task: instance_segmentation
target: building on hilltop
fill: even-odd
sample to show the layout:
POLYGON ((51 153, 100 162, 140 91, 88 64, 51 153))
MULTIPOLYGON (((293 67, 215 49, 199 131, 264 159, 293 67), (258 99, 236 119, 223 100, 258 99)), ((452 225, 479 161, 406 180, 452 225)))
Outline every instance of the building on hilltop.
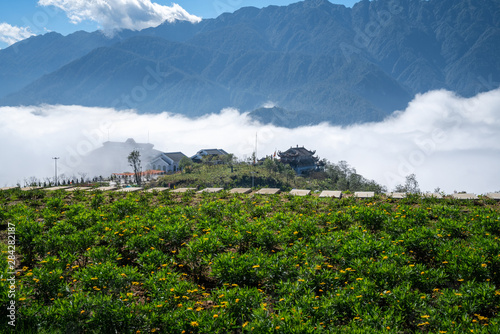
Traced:
POLYGON ((159 175, 171 172, 175 172, 179 170, 179 163, 182 158, 187 156, 180 152, 175 152, 165 153, 155 149, 153 144, 147 143, 137 143, 134 139, 130 138, 123 142, 114 142, 108 141, 103 143, 103 146, 93 151, 83 158, 83 164, 78 167, 80 171, 84 171, 92 175, 101 175, 105 176, 113 174, 114 176, 125 179, 129 178, 132 169, 128 161, 128 157, 132 151, 137 150, 140 154, 141 165, 144 178, 153 178, 159 175))
POLYGON ((322 165, 322 163, 317 156, 313 156, 317 151, 310 151, 303 147, 299 147, 298 146, 294 148, 290 147, 287 151, 283 152, 279 151, 278 154, 280 161, 284 164, 288 164, 294 169, 297 174, 302 174, 319 169, 322 165))
POLYGON ((224 156, 228 155, 228 153, 222 149, 203 149, 199 151, 198 151, 195 155, 191 157, 191 160, 196 163, 198 163, 202 162, 203 157, 208 157, 209 161, 213 163, 221 163, 221 157, 224 156))
POLYGON ((179 163, 181 160, 181 158, 188 157, 181 152, 173 152, 169 153, 162 153, 152 160, 150 161, 148 166, 153 170, 160 170, 166 173, 171 172, 176 172, 181 169, 179 169, 179 163))
POLYGON ((123 142, 116 142, 108 141, 103 143, 103 146, 94 150, 84 157, 81 165, 77 167, 79 171, 83 171, 92 175, 100 175, 105 176, 110 175, 113 173, 130 171, 131 167, 129 166, 128 157, 132 151, 136 150, 139 151, 141 163, 144 170, 148 168, 148 163, 163 152, 154 149, 154 145, 149 143, 137 143, 134 139, 130 138, 123 142))

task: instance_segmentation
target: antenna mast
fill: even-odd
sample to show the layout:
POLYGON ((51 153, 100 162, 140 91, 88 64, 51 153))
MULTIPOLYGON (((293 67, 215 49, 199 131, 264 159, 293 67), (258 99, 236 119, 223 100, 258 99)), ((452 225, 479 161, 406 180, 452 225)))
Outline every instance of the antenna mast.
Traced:
POLYGON ((258 137, 258 132, 256 132, 256 136, 255 147, 255 157, 257 160, 257 153, 258 143, 258 139, 257 135, 258 137))

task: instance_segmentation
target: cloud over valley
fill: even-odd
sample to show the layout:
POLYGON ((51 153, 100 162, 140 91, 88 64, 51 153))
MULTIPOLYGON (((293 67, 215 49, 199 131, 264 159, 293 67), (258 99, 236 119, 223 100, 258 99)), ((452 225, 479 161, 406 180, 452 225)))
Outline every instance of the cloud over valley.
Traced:
POLYGON ((500 179, 497 174, 500 169, 500 88, 471 98, 459 97, 448 91, 435 91, 416 96, 404 111, 398 111, 382 122, 341 127, 322 124, 291 129, 259 124, 244 113, 230 109, 195 119, 190 119, 165 112, 160 114, 138 114, 133 111, 117 111, 113 109, 70 106, 0 107, 0 140, 4 143, 0 149, 3 163, 0 173, 0 186, 17 184, 32 176, 42 179, 53 175, 54 166, 52 157, 60 157, 60 173, 71 176, 83 171, 92 176, 92 171, 79 170, 79 164, 89 152, 100 147, 107 140, 124 142, 127 138, 133 138, 138 142, 149 142, 155 144, 155 149, 167 152, 181 151, 190 157, 201 148, 222 148, 242 159, 251 156, 254 149, 256 133, 258 140, 257 155, 261 157, 297 145, 314 150, 319 157, 334 162, 345 160, 361 174, 386 186, 391 190, 398 184, 403 183, 406 175, 415 173, 422 190, 431 191, 438 187, 447 192, 462 191, 481 193, 500 190, 500 179))

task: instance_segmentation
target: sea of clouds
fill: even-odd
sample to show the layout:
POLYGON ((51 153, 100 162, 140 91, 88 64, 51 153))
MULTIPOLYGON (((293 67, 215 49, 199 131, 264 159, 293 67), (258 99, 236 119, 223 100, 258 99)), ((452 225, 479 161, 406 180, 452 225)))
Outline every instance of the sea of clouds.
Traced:
POLYGON ((224 109, 219 113, 193 119, 167 113, 155 114, 138 114, 133 111, 118 111, 113 109, 55 105, 0 108, 0 154, 2 162, 0 170, 0 187, 22 183, 30 177, 45 178, 54 175, 54 157, 59 157, 59 174, 70 176, 83 172, 92 175, 91 171, 79 170, 79 164, 89 152, 100 147, 107 140, 124 142, 127 138, 133 138, 138 142, 154 144, 156 149, 167 152, 180 151, 189 156, 204 148, 222 148, 243 160, 251 156, 257 139, 257 155, 261 157, 299 145, 315 151, 319 157, 334 162, 345 160, 362 175, 386 186, 392 191, 397 184, 403 184, 406 176, 415 172, 422 191, 432 191, 439 186, 444 192, 465 191, 480 194, 500 190, 500 88, 469 98, 462 98, 449 91, 439 90, 416 96, 404 111, 397 111, 382 122, 361 124, 344 127, 322 124, 291 129, 261 124, 250 119, 247 114, 234 109, 224 109))

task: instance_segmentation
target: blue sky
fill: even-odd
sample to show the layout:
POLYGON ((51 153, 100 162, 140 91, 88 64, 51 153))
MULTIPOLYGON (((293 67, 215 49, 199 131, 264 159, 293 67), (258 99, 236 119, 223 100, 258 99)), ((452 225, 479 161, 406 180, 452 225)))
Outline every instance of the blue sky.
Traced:
MULTIPOLYGON (((179 0, 174 2, 161 0, 138 0, 142 5, 141 10, 131 4, 138 2, 131 0, 96 0, 92 1, 78 0, 17 0, 15 1, 0 1, 0 48, 4 48, 16 41, 21 40, 35 34, 42 34, 49 31, 55 31, 66 35, 78 30, 94 31, 98 29, 132 28, 137 29, 155 25, 170 15, 186 19, 195 20, 194 16, 201 18, 211 18, 216 17, 222 12, 232 12, 242 7, 251 6, 262 8, 271 5, 287 5, 298 1, 294 0, 179 0), (92 2, 101 4, 90 8, 92 2), (174 6, 175 3, 181 7, 174 6)), ((329 0, 333 3, 342 4, 351 7, 358 0, 329 0)))

